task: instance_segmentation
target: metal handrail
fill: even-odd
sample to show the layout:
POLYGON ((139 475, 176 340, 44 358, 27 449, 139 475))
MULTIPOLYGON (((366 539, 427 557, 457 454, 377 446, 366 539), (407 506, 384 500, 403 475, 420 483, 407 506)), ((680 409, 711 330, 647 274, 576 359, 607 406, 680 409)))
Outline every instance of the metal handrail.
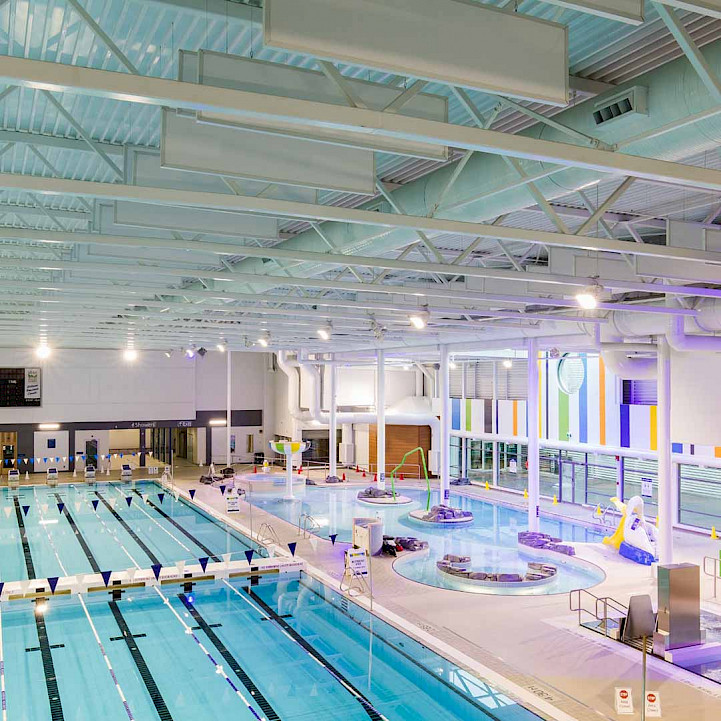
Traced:
POLYGON ((362 595, 366 593, 370 593, 370 588, 364 576, 360 574, 350 566, 346 566, 342 577, 339 584, 339 590, 343 593, 347 592, 349 596, 353 597, 353 580, 357 581, 357 593, 354 595, 362 595), (344 587, 344 580, 347 579, 347 586, 344 587))
POLYGON ((703 570, 705 575, 713 577, 714 583, 714 590, 713 597, 717 598, 717 581, 721 575, 721 558, 717 558, 708 556, 705 556, 703 560, 703 570), (709 573, 708 569, 710 561, 712 564, 712 569, 709 573))
POLYGON ((581 626, 581 614, 585 613, 603 624, 604 634, 608 638, 608 621, 614 621, 618 622, 621 618, 625 618, 628 613, 628 608, 624 605, 610 597, 598 597, 591 593, 585 589, 574 589, 569 592, 569 604, 570 610, 578 613, 578 622, 581 626), (584 607, 584 600, 587 598, 592 599, 593 606, 593 610, 584 607), (609 609, 613 612, 619 615, 609 615, 609 609), (602 604, 603 612, 601 613, 599 608, 602 604), (576 603, 574 606, 574 599, 576 599, 576 603))
POLYGON ((269 522, 264 522, 257 531, 256 538, 257 542, 267 547, 268 543, 273 543, 280 546, 280 539, 274 527, 269 522))
POLYGON ((302 513, 299 517, 297 527, 297 535, 302 535, 303 538, 309 538, 312 532, 320 529, 320 525, 309 513, 302 513))

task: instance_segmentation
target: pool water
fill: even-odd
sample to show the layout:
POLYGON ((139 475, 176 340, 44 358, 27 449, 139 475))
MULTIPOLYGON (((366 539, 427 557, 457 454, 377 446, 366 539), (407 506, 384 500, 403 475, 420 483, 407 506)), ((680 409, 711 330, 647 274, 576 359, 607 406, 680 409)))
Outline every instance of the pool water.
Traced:
POLYGON ((315 721, 368 721, 473 720, 528 721, 539 718, 506 696, 302 573, 300 577, 247 586, 234 582, 200 583, 184 594, 181 586, 124 591, 119 601, 106 592, 88 594, 82 601, 76 596, 51 598, 44 613, 38 616, 31 601, 4 602, 1 609, 2 645, 8 718, 30 721, 159 719, 165 721, 185 719, 315 721))
POLYGON ((217 560, 227 553, 233 558, 244 558, 243 552, 252 546, 249 540, 182 499, 177 500, 154 481, 140 481, 132 484, 106 483, 59 486, 55 488, 40 486, 0 490, 0 580, 22 580, 30 577, 43 578, 106 570, 121 570, 137 565, 147 568, 156 563, 164 565, 206 557, 217 560), (29 570, 27 550, 32 562, 29 570))
MULTIPOLYGON (((513 589, 492 589, 469 586, 436 571, 436 562, 446 554, 470 555, 474 571, 524 573, 528 562, 538 558, 524 555, 517 541, 518 532, 527 529, 527 514, 522 511, 458 494, 451 494, 451 505, 474 512, 473 524, 457 528, 427 527, 408 518, 409 511, 426 507, 427 492, 420 489, 403 488, 402 493, 413 499, 413 504, 397 507, 373 507, 356 501, 357 487, 319 487, 308 486, 295 489, 296 501, 283 501, 279 494, 254 491, 248 499, 255 505, 295 525, 302 513, 310 514, 321 528, 315 533, 326 538, 335 532, 339 541, 351 542, 353 517, 381 517, 384 521, 384 534, 396 536, 414 536, 430 543, 427 551, 405 552, 394 562, 394 569, 407 579, 438 587, 482 593, 495 593, 519 595, 536 595, 565 592, 577 588, 588 588, 602 581, 605 575, 599 568, 560 563, 549 557, 548 562, 558 566, 558 573, 552 582, 535 588, 513 589)), ((601 541, 603 534, 591 528, 565 521, 541 517, 539 530, 567 541, 590 543, 601 541)), ((440 503, 438 491, 432 491, 431 505, 440 503)))

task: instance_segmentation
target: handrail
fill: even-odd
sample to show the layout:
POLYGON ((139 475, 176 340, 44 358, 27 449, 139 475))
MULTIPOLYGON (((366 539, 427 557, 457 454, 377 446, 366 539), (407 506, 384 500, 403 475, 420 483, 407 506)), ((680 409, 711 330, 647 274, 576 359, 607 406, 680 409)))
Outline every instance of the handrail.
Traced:
POLYGON ((301 535, 305 538, 309 537, 313 531, 320 529, 320 525, 309 513, 302 513, 299 517, 297 527, 297 535, 301 535))
POLYGON ((343 593, 347 592, 349 596, 353 596, 352 591, 354 587, 353 582, 357 580, 356 596, 368 593, 370 594, 370 588, 364 576, 360 574, 353 568, 349 566, 346 566, 339 583, 339 590, 343 593), (348 579, 347 586, 344 587, 344 580, 348 579))
POLYGON ((425 458, 425 450, 421 447, 417 447, 410 450, 402 457, 401 461, 390 473, 393 498, 395 501, 396 497, 395 486, 395 472, 403 466, 407 457, 412 454, 418 452, 422 463, 423 470, 427 485, 427 504, 426 511, 430 511, 431 488, 425 458))
POLYGON ((266 547, 270 542, 280 546, 280 539, 274 527, 269 522, 264 522, 257 531, 256 538, 257 542, 265 546, 266 547))
POLYGON ((581 614, 585 613, 592 617, 603 624, 604 631, 604 635, 608 637, 608 621, 618 621, 622 618, 627 616, 628 612, 628 608, 624 605, 610 597, 598 597, 585 589, 574 589, 569 592, 569 604, 570 610, 578 613, 578 623, 581 624, 581 614), (587 598, 592 599, 593 605, 593 610, 584 607, 584 600, 587 598), (609 607, 612 612, 616 612, 619 616, 613 615, 609 615, 609 607), (599 609, 599 604, 602 604, 603 612, 601 613, 599 609), (574 599, 577 601, 574 606, 574 599))
POLYGON ((714 590, 713 597, 717 598, 717 581, 720 576, 721 578, 721 558, 717 558, 708 556, 705 556, 703 560, 703 570, 705 575, 713 577, 714 581, 714 590), (708 570, 708 561, 713 564, 711 573, 708 570))

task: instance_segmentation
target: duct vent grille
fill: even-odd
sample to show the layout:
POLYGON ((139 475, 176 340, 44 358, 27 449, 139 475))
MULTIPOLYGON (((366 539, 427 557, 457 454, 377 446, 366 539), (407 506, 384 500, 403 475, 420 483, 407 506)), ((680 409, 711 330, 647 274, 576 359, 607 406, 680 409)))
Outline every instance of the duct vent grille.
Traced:
POLYGON ((594 120, 597 126, 619 118, 637 114, 648 115, 647 102, 647 89, 642 86, 635 86, 613 96, 605 99, 596 104, 593 114, 594 120))

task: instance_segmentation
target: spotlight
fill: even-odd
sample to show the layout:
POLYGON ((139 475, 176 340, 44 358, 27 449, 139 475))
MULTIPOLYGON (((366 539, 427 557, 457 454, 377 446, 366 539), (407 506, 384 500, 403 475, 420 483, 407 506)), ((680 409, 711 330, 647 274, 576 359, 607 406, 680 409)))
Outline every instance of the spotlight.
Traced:
POLYGON ((48 607, 48 603, 43 600, 38 600, 35 607, 35 614, 38 616, 42 616, 47 611, 48 607))
POLYGON ((409 315, 409 320, 413 327, 419 330, 421 330, 425 328, 430 318, 430 314, 427 310, 423 310, 409 315))
POLYGON ((36 357, 40 359, 44 359, 49 358, 52 352, 50 348, 47 344, 43 342, 36 348, 35 353, 36 357))
POLYGON ((449 364, 449 369, 452 370, 456 370, 458 366, 457 365, 454 361, 450 361, 449 364))
POLYGON ((257 341, 263 348, 268 347, 270 340, 270 334, 266 332, 258 338, 257 341))
POLYGON ((171 358, 173 353, 172 349, 167 351, 165 351, 164 354, 167 358, 171 358))
POLYGON ((204 347, 200 347, 197 352, 200 357, 204 357, 206 355, 207 351, 204 347))
POLYGON ((138 356, 138 351, 133 348, 126 348, 123 353, 124 360, 129 362, 133 362, 137 360, 138 356))
POLYGON ((191 359, 195 357, 196 350, 194 345, 189 347, 184 350, 185 356, 189 359, 191 359))
POLYGON ((329 340, 332 334, 332 325, 329 323, 317 329, 317 333, 320 338, 325 341, 329 340))
POLYGON ((222 338, 216 346, 217 350, 221 352, 226 352, 227 348, 227 343, 228 342, 223 339, 222 338))
POLYGON ((592 310, 598 307, 599 298, 602 288, 597 285, 591 285, 584 288, 584 289, 577 293, 575 297, 580 307, 586 310, 592 310))
POLYGON ((513 367, 513 362, 512 360, 507 358, 502 361, 503 368, 510 369, 513 367))

